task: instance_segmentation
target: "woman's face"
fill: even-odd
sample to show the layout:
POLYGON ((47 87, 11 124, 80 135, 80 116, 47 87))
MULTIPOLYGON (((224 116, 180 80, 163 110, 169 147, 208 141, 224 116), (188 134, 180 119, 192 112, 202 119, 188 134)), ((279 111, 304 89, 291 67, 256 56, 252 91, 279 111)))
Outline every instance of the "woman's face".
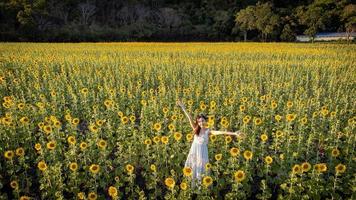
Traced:
POLYGON ((197 121, 199 126, 201 127, 205 127, 206 121, 202 116, 200 119, 199 117, 197 121))

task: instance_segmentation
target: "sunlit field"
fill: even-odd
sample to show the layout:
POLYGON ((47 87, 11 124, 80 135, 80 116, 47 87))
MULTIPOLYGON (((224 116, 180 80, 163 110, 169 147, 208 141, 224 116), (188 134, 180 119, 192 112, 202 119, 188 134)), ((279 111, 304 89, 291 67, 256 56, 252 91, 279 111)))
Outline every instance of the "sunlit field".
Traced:
POLYGON ((356 181, 355 147, 356 101, 356 44, 230 43, 81 43, 77 44, 19 43, 0 43, 0 171, 0 194, 2 199, 187 199, 193 198, 206 199, 355 199, 356 181), (183 167, 193 138, 189 121, 175 102, 180 97, 193 117, 204 112, 209 118, 207 125, 213 130, 244 131, 248 137, 240 138, 225 135, 209 136, 209 164, 205 167, 211 173, 202 180, 201 190, 191 190, 191 172, 183 167))

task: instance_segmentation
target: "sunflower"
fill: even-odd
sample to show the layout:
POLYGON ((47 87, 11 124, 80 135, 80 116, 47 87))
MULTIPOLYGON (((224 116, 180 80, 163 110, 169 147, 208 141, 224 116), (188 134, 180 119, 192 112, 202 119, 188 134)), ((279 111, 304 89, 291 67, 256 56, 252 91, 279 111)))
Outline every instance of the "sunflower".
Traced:
POLYGON ((71 121, 72 125, 78 125, 80 121, 79 118, 73 118, 71 121))
POLYGON ((107 145, 107 142, 105 140, 101 139, 97 142, 97 146, 100 148, 105 149, 107 145))
POLYGON ((37 166, 41 171, 45 171, 47 169, 47 165, 44 161, 40 161, 37 165, 37 166))
POLYGON ((2 107, 9 108, 11 107, 10 103, 5 102, 4 101, 2 105, 4 106, 2 107))
POLYGON ((212 142, 216 141, 217 137, 216 135, 211 134, 209 137, 212 142))
POLYGON ((55 120, 54 125, 56 128, 60 128, 61 124, 61 122, 60 121, 56 121, 55 120))
POLYGON ((191 176, 192 174, 192 169, 189 167, 185 167, 184 166, 183 171, 184 176, 191 176))
POLYGON ((153 127, 154 130, 159 131, 161 130, 161 124, 159 123, 155 123, 153 127))
POLYGON ((216 161, 220 161, 222 157, 222 154, 216 154, 215 157, 216 161))
POLYGON ((338 164, 335 168, 336 174, 340 174, 345 172, 346 170, 346 166, 340 163, 341 164, 338 164))
POLYGON ((216 103, 213 99, 209 104, 211 107, 216 106, 216 103))
POLYGON ((86 95, 88 92, 88 88, 83 88, 79 91, 83 94, 86 95))
POLYGON ((113 106, 113 101, 112 100, 108 100, 108 99, 104 101, 104 106, 105 104, 106 108, 109 108, 113 106))
POLYGON ((187 190, 188 185, 187 184, 186 182, 182 182, 180 185, 180 187, 183 191, 187 190))
POLYGON ((162 109, 165 114, 170 110, 166 107, 165 107, 162 109))
POLYGON ((209 176, 205 176, 203 179, 203 185, 206 187, 210 186, 213 182, 213 179, 209 176))
POLYGON ((131 174, 132 174, 134 170, 134 166, 130 165, 132 164, 128 164, 126 165, 126 169, 130 175, 131 174))
POLYGON ((108 192, 109 196, 113 197, 117 197, 118 193, 117 188, 113 186, 111 186, 108 188, 108 192))
POLYGON ((175 132, 174 135, 175 140, 178 141, 181 139, 182 135, 180 132, 175 132))
POLYGON ((34 147, 37 151, 40 151, 41 149, 41 144, 40 143, 36 143, 34 147))
POLYGON ((328 110, 322 110, 321 113, 325 118, 329 112, 328 110))
POLYGON ((290 108, 293 106, 293 102, 289 101, 287 103, 287 107, 290 108))
POLYGON ((253 153, 251 151, 247 150, 245 151, 244 151, 243 155, 246 160, 251 160, 253 156, 253 153))
POLYGON ((30 200, 30 197, 26 196, 22 196, 18 199, 21 200, 30 200))
POLYGON ((153 144, 152 143, 151 139, 147 138, 149 139, 145 139, 144 144, 149 145, 153 144))
POLYGON ((147 101, 144 99, 143 99, 139 102, 144 106, 148 105, 147 104, 147 101))
POLYGON ((156 136, 153 138, 153 142, 156 144, 158 144, 161 140, 159 136, 156 136))
POLYGON ((267 133, 266 135, 265 133, 260 136, 260 137, 262 141, 262 142, 266 142, 268 138, 267 133))
POLYGON ((175 185, 175 182, 173 178, 169 177, 170 178, 166 178, 165 181, 165 185, 169 187, 171 189, 173 189, 175 185))
POLYGON ((21 147, 20 147, 15 150, 17 151, 15 151, 17 156, 24 156, 25 152, 23 148, 21 147))
POLYGON ((282 132, 284 131, 278 130, 276 132, 276 136, 277 138, 282 137, 284 133, 282 132))
POLYGON ((229 135, 225 136, 225 143, 227 144, 231 143, 232 139, 233 138, 229 135))
POLYGON ((100 119, 98 119, 97 121, 96 119, 96 123, 98 126, 102 126, 104 122, 104 121, 100 119))
POLYGON ((205 166, 206 171, 207 170, 211 169, 211 167, 212 167, 210 163, 206 163, 205 166))
POLYGON ((245 111, 246 110, 246 106, 244 105, 240 105, 239 108, 241 112, 245 111))
POLYGON ((208 107, 204 104, 200 104, 200 108, 202 111, 206 109, 208 107))
POLYGON ((193 138, 193 134, 190 133, 186 135, 186 139, 189 141, 191 141, 193 138))
POLYGON ((114 89, 110 89, 109 91, 110 95, 114 95, 115 94, 115 90, 114 89))
POLYGON ((17 181, 15 180, 11 181, 10 184, 11 188, 16 189, 14 190, 18 189, 18 185, 19 186, 17 181))
POLYGON ((154 172, 156 172, 156 165, 152 164, 150 165, 150 169, 154 172))
POLYGON ((307 121, 307 117, 303 117, 301 120, 301 122, 303 125, 307 123, 308 119, 307 121))
POLYGON ((81 150, 85 150, 87 147, 88 146, 86 142, 81 142, 80 145, 81 150))
POLYGON ((238 148, 234 147, 233 146, 230 150, 230 152, 231 156, 236 157, 238 154, 239 156, 240 150, 238 148))
POLYGON ((20 120, 21 123, 23 124, 27 124, 29 122, 29 118, 27 117, 22 117, 20 120))
POLYGON ((271 103, 271 108, 274 109, 278 106, 278 104, 274 102, 271 103))
POLYGON ((169 124, 168 127, 168 128, 170 131, 174 131, 175 130, 175 126, 173 124, 169 124))
POLYGON ((24 103, 20 103, 16 106, 21 110, 25 107, 25 104, 24 103))
POLYGON ((316 112, 313 112, 312 117, 314 118, 318 116, 319 112, 318 111, 314 111, 316 112))
POLYGON ((129 120, 132 122, 130 123, 134 123, 136 119, 137 118, 133 115, 132 114, 129 118, 129 120))
POLYGON ((120 181, 120 177, 119 176, 115 176, 114 179, 117 183, 118 182, 120 181))
POLYGON ((299 164, 295 164, 292 168, 292 172, 293 174, 297 174, 302 172, 302 169, 300 165, 299 164))
POLYGON ((221 125, 222 126, 225 128, 227 128, 229 126, 229 122, 228 121, 223 119, 223 121, 222 119, 220 123, 221 125))
POLYGON ((335 117, 336 116, 336 112, 334 111, 330 113, 330 117, 335 117))
POLYGON ((173 114, 171 117, 172 122, 173 121, 177 120, 177 115, 173 114))
POLYGON ((97 174, 99 172, 100 168, 100 166, 96 164, 92 164, 89 168, 89 169, 92 173, 97 174))
POLYGON ((162 136, 161 138, 161 142, 164 144, 167 144, 169 140, 170 139, 166 136, 162 136))
POLYGON ((65 118, 68 122, 72 122, 72 118, 70 114, 66 114, 65 117, 65 118))
POLYGON ((74 136, 70 136, 67 138, 67 142, 71 145, 75 145, 76 143, 76 138, 74 136))
POLYGON ((275 120, 279 122, 280 120, 281 122, 282 116, 278 115, 275 115, 275 120))
POLYGON ((69 169, 72 171, 76 171, 78 168, 78 164, 75 162, 73 162, 69 164, 69 169))
POLYGON ((331 153, 332 156, 335 157, 339 156, 340 154, 340 152, 338 148, 334 148, 331 153))
POLYGON ((124 124, 127 124, 129 120, 130 119, 126 116, 122 116, 121 118, 121 122, 124 124))
POLYGON ((296 114, 287 114, 286 116, 286 120, 289 122, 291 122, 296 118, 296 114))
POLYGON ((53 90, 50 92, 50 94, 53 98, 54 97, 58 94, 53 90))
POLYGON ((88 195, 88 199, 91 200, 96 200, 97 198, 97 194, 94 192, 90 192, 88 195))
POLYGON ((239 170, 235 172, 234 175, 235 181, 240 182, 241 182, 245 179, 245 175, 244 171, 240 170, 239 170))
POLYGON ((46 144, 46 145, 49 150, 53 150, 56 146, 56 142, 55 141, 51 141, 46 144))
POLYGON ((310 163, 306 162, 305 162, 301 164, 302 172, 308 172, 311 168, 311 167, 310 163))
POLYGON ((85 194, 82 192, 81 192, 77 193, 77 195, 78 199, 83 200, 85 199, 85 194))
POLYGON ((327 165, 324 163, 319 163, 315 165, 314 164, 314 169, 320 173, 322 172, 326 172, 327 170, 327 165))
POLYGON ((52 127, 48 125, 44 125, 43 127, 43 131, 47 134, 53 133, 52 132, 52 127))
POLYGON ((243 123, 246 124, 248 124, 251 118, 250 116, 245 116, 243 119, 243 123))
POLYGON ((265 159, 266 164, 269 165, 273 162, 273 158, 270 156, 266 156, 265 159))
POLYGON ((255 118, 254 122, 256 126, 257 124, 257 126, 261 124, 262 124, 262 119, 260 118, 255 118))
POLYGON ((210 112, 212 112, 216 110, 216 106, 211 106, 210 108, 210 112))
POLYGON ((10 125, 12 122, 12 118, 10 117, 4 117, 3 119, 2 117, 2 122, 7 125, 10 125))
POLYGON ((98 127, 93 124, 89 125, 89 130, 94 133, 97 133, 98 131, 98 127))

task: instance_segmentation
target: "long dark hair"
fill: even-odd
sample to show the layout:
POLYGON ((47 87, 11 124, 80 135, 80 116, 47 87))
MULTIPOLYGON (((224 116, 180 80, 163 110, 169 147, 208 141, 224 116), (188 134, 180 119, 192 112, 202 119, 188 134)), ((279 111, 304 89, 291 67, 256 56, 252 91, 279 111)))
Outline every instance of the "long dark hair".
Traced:
POLYGON ((200 118, 204 118, 205 120, 206 121, 207 121, 207 117, 202 113, 201 113, 197 115, 195 119, 194 126, 194 133, 198 136, 200 132, 201 128, 198 124, 198 119, 200 118))

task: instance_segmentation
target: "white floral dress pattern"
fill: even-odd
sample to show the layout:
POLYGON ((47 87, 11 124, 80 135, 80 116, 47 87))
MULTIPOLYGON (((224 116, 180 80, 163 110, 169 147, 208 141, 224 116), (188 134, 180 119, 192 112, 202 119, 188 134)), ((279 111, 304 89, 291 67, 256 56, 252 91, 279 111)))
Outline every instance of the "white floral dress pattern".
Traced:
POLYGON ((205 171, 205 165, 209 162, 208 153, 208 148, 209 134, 208 136, 209 129, 207 129, 203 132, 200 132, 199 136, 198 137, 195 133, 194 135, 194 139, 188 155, 187 159, 185 163, 185 167, 190 167, 192 170, 192 185, 193 189, 196 185, 195 186, 196 181, 202 182, 201 181, 202 177, 209 174, 209 170, 205 171))

